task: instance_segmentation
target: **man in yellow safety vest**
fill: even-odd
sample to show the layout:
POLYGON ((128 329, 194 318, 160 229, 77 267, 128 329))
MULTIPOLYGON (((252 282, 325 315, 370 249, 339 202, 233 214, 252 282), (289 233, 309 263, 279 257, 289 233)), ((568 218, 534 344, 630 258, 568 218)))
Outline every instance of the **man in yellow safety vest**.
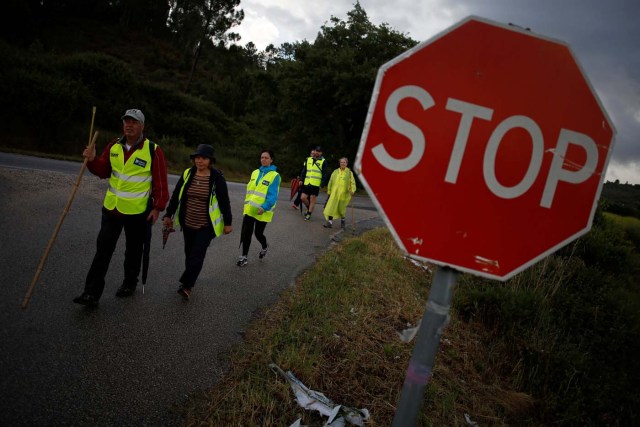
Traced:
POLYGON ((123 127, 123 137, 115 139, 108 144, 100 156, 96 157, 95 145, 84 150, 83 155, 88 161, 87 166, 90 172, 103 179, 109 179, 109 184, 103 204, 101 226, 97 240, 97 250, 86 278, 84 292, 72 301, 87 306, 96 306, 104 290, 106 274, 120 235, 124 228, 126 240, 124 267, 124 281, 115 294, 119 297, 129 297, 135 292, 141 267, 144 241, 150 228, 157 220, 160 212, 164 210, 169 199, 166 164, 162 149, 143 135, 145 120, 144 114, 138 109, 128 109, 121 118, 123 127))
POLYGON ((327 164, 323 156, 323 152, 321 146, 316 146, 313 150, 312 155, 305 160, 301 174, 302 185, 301 202, 307 207, 307 211, 304 217, 304 221, 310 221, 316 202, 317 197, 321 188, 326 186, 329 177, 327 164))

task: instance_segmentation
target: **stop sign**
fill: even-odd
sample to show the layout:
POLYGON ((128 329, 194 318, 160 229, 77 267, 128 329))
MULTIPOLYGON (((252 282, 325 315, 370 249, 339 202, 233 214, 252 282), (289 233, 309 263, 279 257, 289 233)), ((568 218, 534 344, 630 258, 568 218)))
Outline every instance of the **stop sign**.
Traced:
POLYGON ((568 46, 561 42, 532 34, 528 31, 470 16, 427 42, 422 43, 382 66, 379 70, 356 161, 355 169, 399 245, 411 257, 494 279, 505 280, 588 231, 595 211, 615 135, 614 127, 568 46))

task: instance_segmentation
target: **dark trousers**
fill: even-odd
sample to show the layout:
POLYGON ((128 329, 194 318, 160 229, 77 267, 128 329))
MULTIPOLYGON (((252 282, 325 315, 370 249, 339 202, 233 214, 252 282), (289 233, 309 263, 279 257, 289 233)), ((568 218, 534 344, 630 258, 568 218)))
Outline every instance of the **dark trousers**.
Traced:
POLYGON ((189 288, 193 287, 201 271, 208 248, 213 237, 213 231, 211 226, 198 229, 194 229, 184 226, 183 229, 185 260, 185 270, 181 276, 180 281, 184 287, 189 288))
POLYGON ((133 288, 137 287, 138 277, 140 272, 144 241, 148 225, 146 219, 147 213, 132 215, 122 215, 114 214, 103 208, 102 212, 101 227, 97 240, 97 249, 92 263, 86 278, 85 287, 85 292, 98 298, 102 295, 105 284, 105 279, 112 256, 123 228, 125 232, 126 243, 124 261, 124 278, 123 285, 133 288))
POLYGON ((263 249, 267 247, 267 240, 264 234, 267 222, 260 221, 248 215, 244 215, 241 233, 242 253, 243 257, 248 255, 252 237, 255 228, 255 236, 260 243, 263 249))

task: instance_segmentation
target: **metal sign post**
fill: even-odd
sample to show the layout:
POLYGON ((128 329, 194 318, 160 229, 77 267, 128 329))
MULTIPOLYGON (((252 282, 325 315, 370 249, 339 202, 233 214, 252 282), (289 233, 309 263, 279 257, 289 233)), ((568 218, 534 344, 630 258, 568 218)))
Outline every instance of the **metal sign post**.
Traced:
POLYGON ((446 267, 437 267, 428 299, 406 375, 397 409, 392 426, 398 427, 415 426, 425 389, 430 379, 441 335, 449 320, 449 311, 458 274, 456 270, 446 267))

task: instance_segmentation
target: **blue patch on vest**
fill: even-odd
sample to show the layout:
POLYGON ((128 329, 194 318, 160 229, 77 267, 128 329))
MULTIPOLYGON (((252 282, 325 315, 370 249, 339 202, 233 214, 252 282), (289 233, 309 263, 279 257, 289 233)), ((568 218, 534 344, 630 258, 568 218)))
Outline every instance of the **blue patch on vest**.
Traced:
POLYGON ((134 160, 134 164, 138 166, 145 167, 147 163, 148 162, 139 158, 137 158, 134 160))
POLYGON ((270 182, 266 180, 263 180, 262 183, 262 185, 269 186, 270 184, 270 182))

